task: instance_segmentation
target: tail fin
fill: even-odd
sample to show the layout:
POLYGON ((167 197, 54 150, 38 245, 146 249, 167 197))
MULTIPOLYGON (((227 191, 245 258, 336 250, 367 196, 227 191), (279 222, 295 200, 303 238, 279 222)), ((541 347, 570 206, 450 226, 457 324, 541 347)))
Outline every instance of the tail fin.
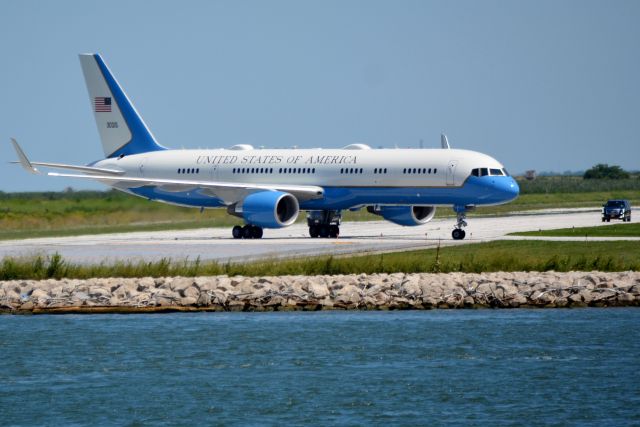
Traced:
POLYGON ((79 56, 96 122, 105 154, 107 158, 167 149, 158 144, 131 102, 116 80, 99 54, 80 54, 79 56))

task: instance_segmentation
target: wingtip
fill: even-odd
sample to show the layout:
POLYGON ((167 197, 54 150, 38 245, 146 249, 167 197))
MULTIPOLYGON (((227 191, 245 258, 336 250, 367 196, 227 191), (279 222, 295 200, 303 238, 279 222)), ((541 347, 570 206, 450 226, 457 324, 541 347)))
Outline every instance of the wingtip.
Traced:
POLYGON ((40 171, 33 166, 19 145, 16 139, 12 137, 10 139, 16 153, 19 159, 19 162, 24 169, 33 174, 40 174, 40 171))

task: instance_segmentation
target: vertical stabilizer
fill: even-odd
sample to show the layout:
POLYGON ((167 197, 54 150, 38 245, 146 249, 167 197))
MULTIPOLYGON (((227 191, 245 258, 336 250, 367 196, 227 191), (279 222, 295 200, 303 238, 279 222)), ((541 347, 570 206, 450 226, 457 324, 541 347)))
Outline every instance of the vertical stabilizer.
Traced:
POLYGON ((166 149, 158 144, 131 102, 114 77, 107 66, 98 54, 80 54, 79 56, 89 95, 90 103, 96 122, 106 158, 166 149))

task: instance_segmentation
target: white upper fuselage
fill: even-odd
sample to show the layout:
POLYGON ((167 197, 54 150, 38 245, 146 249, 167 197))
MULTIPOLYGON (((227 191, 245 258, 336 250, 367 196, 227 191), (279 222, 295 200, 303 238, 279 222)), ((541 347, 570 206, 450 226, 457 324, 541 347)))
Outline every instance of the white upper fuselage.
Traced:
POLYGON ((93 165, 97 167, 113 168, 125 171, 124 176, 169 179, 191 179, 205 181, 300 185, 312 185, 324 187, 460 187, 470 175, 473 168, 484 168, 503 169, 502 165, 490 156, 473 151, 454 149, 263 149, 235 150, 231 149, 185 150, 159 151, 102 160, 93 165))

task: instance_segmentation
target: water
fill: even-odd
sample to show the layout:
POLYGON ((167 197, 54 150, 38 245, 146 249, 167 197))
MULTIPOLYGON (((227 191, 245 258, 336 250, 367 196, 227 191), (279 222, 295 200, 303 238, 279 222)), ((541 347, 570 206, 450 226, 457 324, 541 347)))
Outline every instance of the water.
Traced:
POLYGON ((5 425, 352 425, 487 425, 640 425, 640 309, 584 309, 580 310, 484 310, 408 312, 225 313, 127 315, 0 316, 0 424, 5 425))

